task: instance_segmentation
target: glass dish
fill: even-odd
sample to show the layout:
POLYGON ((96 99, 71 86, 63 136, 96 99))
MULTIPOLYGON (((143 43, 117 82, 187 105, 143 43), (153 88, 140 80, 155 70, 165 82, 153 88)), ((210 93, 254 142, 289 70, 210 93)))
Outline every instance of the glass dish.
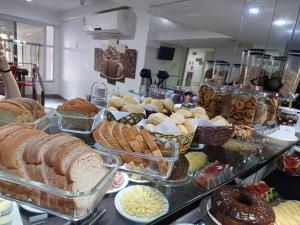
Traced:
POLYGON ((156 156, 148 154, 137 152, 130 152, 125 150, 115 149, 111 149, 105 148, 97 143, 95 143, 94 147, 101 152, 104 152, 120 156, 123 160, 123 164, 120 168, 121 170, 126 171, 131 173, 135 173, 149 177, 152 177, 158 179, 164 180, 168 178, 171 174, 174 164, 174 163, 178 158, 178 143, 171 141, 169 141, 164 144, 172 151, 168 151, 168 155, 163 155, 163 157, 156 156), (163 173, 158 165, 163 161, 166 163, 166 168, 163 173))
POLYGON ((60 114, 59 112, 55 112, 55 113, 58 117, 58 125, 60 130, 64 132, 76 133, 83 134, 90 134, 101 121, 102 121, 103 117, 103 111, 100 111, 92 117, 85 117, 66 115, 60 114))
POLYGON ((63 218, 73 221, 78 221, 85 218, 96 208, 110 186, 115 173, 119 166, 119 162, 118 158, 105 153, 100 153, 107 171, 105 175, 91 190, 84 192, 73 192, 67 191, 31 180, 19 177, 15 175, 4 172, 0 172, 0 181, 1 197, 27 205, 50 213, 63 218))
MULTIPOLYGON (((49 126, 51 119, 52 118, 53 118, 55 111, 53 108, 44 108, 46 114, 42 117, 31 123, 21 123, 30 127, 38 129, 43 131, 47 129, 49 126)), ((0 119, 0 126, 9 125, 7 124, 12 124, 12 122, 2 121, 0 119)))

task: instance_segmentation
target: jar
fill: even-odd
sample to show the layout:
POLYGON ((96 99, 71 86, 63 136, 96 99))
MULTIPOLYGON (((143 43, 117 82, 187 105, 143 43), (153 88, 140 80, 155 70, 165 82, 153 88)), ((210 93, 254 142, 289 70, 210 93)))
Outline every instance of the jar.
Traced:
POLYGON ((276 121, 276 117, 279 105, 278 93, 277 95, 272 94, 268 94, 267 102, 268 106, 268 117, 267 121, 274 122, 276 121))
POLYGON ((237 88, 234 92, 233 91, 231 105, 228 118, 228 121, 236 125, 246 125, 250 126, 253 125, 255 117, 255 112, 257 101, 256 96, 255 98, 255 93, 253 90, 237 88))
POLYGON ((241 64, 233 64, 232 67, 230 77, 230 82, 232 82, 236 83, 240 81, 241 68, 241 64))
POLYGON ((288 52, 288 56, 285 68, 283 74, 282 78, 282 82, 283 86, 281 87, 280 92, 283 96, 287 96, 290 92, 295 93, 297 89, 299 83, 300 77, 300 69, 299 71, 300 65, 300 50, 291 50, 288 52))
POLYGON ((271 74, 271 78, 281 78, 283 73, 286 60, 286 57, 282 56, 274 56, 273 58, 272 56, 271 63, 271 68, 270 72, 271 74))
POLYGON ((262 70, 263 60, 263 58, 265 50, 263 49, 249 49, 247 52, 247 60, 245 73, 244 82, 242 83, 247 84, 253 84, 253 80, 259 78, 262 70))
POLYGON ((229 117, 228 116, 231 104, 232 92, 232 86, 224 85, 220 86, 219 86, 215 89, 216 95, 215 93, 215 97, 210 105, 209 110, 209 112, 212 116, 213 117, 220 115, 225 118, 229 117))
POLYGON ((214 63, 213 70, 213 74, 212 78, 214 83, 221 85, 223 85, 227 78, 229 65, 231 65, 226 61, 215 61, 214 63))
POLYGON ((205 83, 200 86, 198 95, 197 104, 199 106, 203 107, 206 111, 209 118, 211 118, 213 117, 213 113, 212 113, 214 109, 212 108, 214 103, 215 93, 216 95, 215 87, 207 83, 205 83))
POLYGON ((294 126, 297 122, 298 121, 297 112, 298 110, 292 108, 284 107, 280 107, 280 109, 277 118, 277 123, 281 125, 294 126))
POLYGON ((212 79, 213 73, 214 61, 212 60, 207 60, 205 66, 205 81, 212 79))
POLYGON ((239 83, 243 84, 245 81, 245 74, 247 62, 247 58, 248 50, 243 50, 241 58, 240 71, 239 83))
POLYGON ((257 125, 261 125, 265 124, 268 120, 268 108, 269 110, 268 101, 268 94, 265 92, 258 92, 256 95, 257 102, 255 110, 255 116, 254 123, 257 125))

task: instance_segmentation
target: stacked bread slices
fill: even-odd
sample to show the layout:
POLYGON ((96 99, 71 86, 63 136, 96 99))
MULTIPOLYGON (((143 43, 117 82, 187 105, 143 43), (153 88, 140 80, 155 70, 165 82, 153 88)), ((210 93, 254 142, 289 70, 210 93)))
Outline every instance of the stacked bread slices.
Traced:
MULTIPOLYGON (((93 133, 93 137, 97 143, 106 148, 111 149, 123 150, 127 152, 134 152, 146 154, 155 156, 163 158, 163 156, 151 134, 145 129, 135 126, 127 125, 113 121, 110 122, 106 121, 99 124, 93 133)), ((122 154, 121 157, 124 162, 128 164, 133 163, 140 166, 145 167, 149 166, 149 161, 140 157, 133 157, 132 154, 122 154)), ((168 172, 168 167, 167 163, 163 160, 158 160, 157 165, 161 174, 165 176, 168 172)))
MULTIPOLYGON (((76 192, 83 192, 91 189, 107 174, 107 169, 104 165, 101 156, 82 141, 77 138, 65 133, 49 135, 42 131, 17 124, 0 127, 0 167, 2 171, 35 181, 67 191, 76 192)), ((81 201, 69 200, 40 191, 31 189, 30 186, 26 187, 22 185, 13 185, 7 182, 1 181, 0 185, 2 193, 10 194, 21 200, 26 200, 30 199, 40 205, 46 207, 66 213, 75 210, 79 213, 84 210, 88 202, 81 199, 81 201)))
POLYGON ((25 98, 19 98, 17 99, 12 99, 1 101, 0 102, 0 125, 2 125, 10 123, 31 123, 45 115, 45 112, 44 107, 34 100, 25 98))

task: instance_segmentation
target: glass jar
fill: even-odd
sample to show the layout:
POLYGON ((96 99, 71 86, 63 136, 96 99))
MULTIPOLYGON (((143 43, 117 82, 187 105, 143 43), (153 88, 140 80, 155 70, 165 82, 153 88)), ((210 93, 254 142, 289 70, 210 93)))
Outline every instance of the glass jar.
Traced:
POLYGON ((205 83, 200 86, 198 95, 197 104, 199 106, 203 107, 206 111, 209 118, 213 118, 212 107, 209 105, 214 104, 215 93, 216 95, 215 87, 207 83, 205 83))
POLYGON ((268 102, 268 94, 265 92, 258 92, 256 95, 257 102, 255 110, 255 115, 254 124, 258 125, 262 125, 266 123, 268 120, 268 111, 269 107, 268 102))
POLYGON ((280 92, 283 96, 287 96, 290 92, 295 93, 297 89, 299 83, 300 77, 300 69, 299 71, 300 65, 300 50, 291 50, 288 52, 288 56, 285 68, 283 74, 282 78, 282 82, 283 86, 281 87, 280 92))
POLYGON ((221 85, 223 85, 227 78, 229 65, 231 65, 226 61, 215 61, 214 63, 213 70, 213 74, 212 78, 214 83, 221 85))
POLYGON ((225 118, 227 118, 230 110, 232 94, 232 86, 224 85, 223 86, 219 86, 215 89, 216 95, 215 93, 215 97, 209 107, 209 112, 212 116, 213 117, 220 115, 225 118))
POLYGON ((245 74, 247 62, 247 58, 248 50, 243 50, 241 58, 240 71, 239 83, 241 84, 245 83, 245 74))
POLYGON ((255 116, 255 112, 257 101, 256 96, 255 98, 255 93, 253 90, 238 88, 233 92, 232 97, 231 105, 228 117, 228 121, 236 125, 245 125, 252 126, 254 122, 255 116))
POLYGON ((262 69, 264 58, 264 54, 265 50, 263 49, 249 49, 247 53, 247 63, 245 73, 244 82, 242 83, 247 84, 253 84, 253 81, 259 78, 262 71, 262 69))
POLYGON ((241 68, 241 64, 233 64, 232 67, 230 77, 230 81, 228 82, 232 82, 237 83, 240 81, 241 68))
POLYGON ((214 61, 212 60, 207 60, 205 66, 205 81, 212 79, 213 73, 214 61))
POLYGON ((276 121, 276 117, 279 105, 279 103, 278 94, 274 95, 275 94, 268 94, 267 102, 268 106, 268 116, 267 121, 270 122, 274 122, 276 121))
POLYGON ((280 108, 277 119, 278 124, 282 125, 293 126, 297 123, 298 119, 297 114, 297 110, 296 110, 292 108, 284 107, 280 107, 280 108))
POLYGON ((272 56, 271 63, 271 68, 270 72, 271 74, 271 78, 281 78, 283 73, 286 60, 286 57, 282 56, 274 56, 273 58, 272 56))

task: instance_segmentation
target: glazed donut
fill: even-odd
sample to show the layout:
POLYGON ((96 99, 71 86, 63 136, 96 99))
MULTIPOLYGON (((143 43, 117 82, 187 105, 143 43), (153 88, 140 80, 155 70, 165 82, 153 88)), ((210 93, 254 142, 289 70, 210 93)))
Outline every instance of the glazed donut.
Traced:
POLYGON ((260 196, 249 193, 248 191, 241 187, 231 186, 227 185, 218 189, 212 194, 211 201, 212 205, 211 209, 211 213, 224 225, 240 224, 263 225, 270 225, 275 223, 275 214, 272 208, 260 196))

